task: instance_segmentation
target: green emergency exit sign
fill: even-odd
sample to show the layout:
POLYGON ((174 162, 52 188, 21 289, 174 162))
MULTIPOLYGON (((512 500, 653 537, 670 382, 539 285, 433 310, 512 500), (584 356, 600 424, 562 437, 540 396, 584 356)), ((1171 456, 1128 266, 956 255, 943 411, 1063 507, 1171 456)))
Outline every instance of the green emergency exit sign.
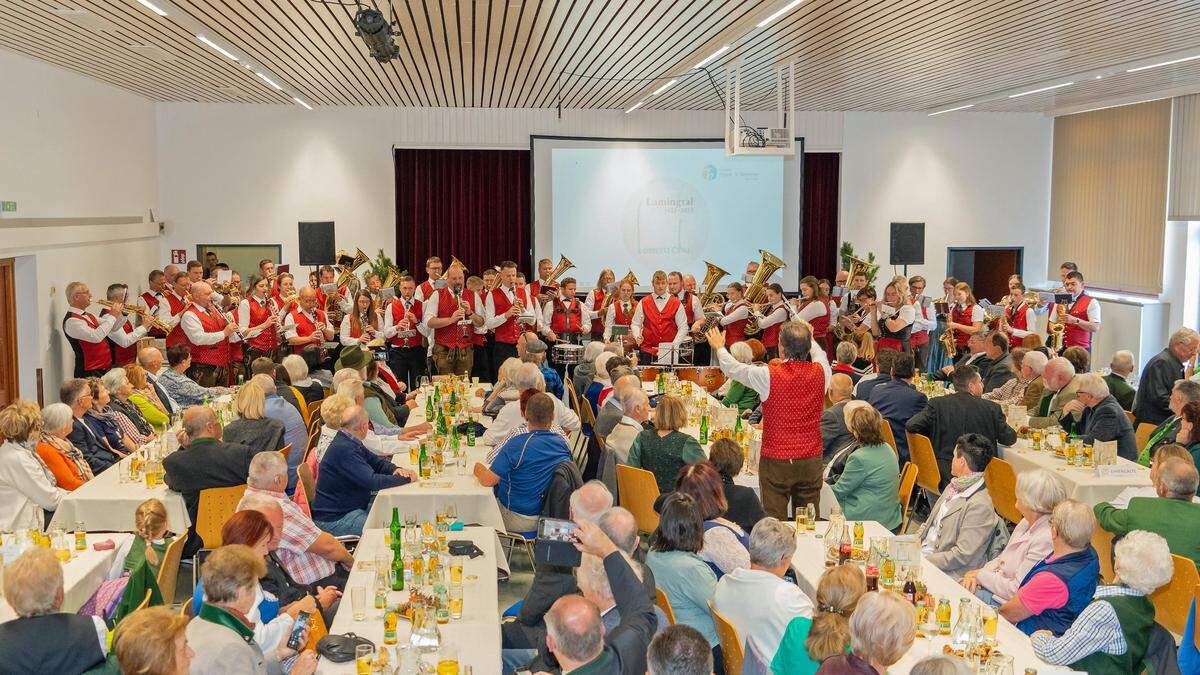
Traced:
POLYGON ((0 204, 0 211, 5 212, 17 212, 17 203, 14 201, 2 201, 0 204))

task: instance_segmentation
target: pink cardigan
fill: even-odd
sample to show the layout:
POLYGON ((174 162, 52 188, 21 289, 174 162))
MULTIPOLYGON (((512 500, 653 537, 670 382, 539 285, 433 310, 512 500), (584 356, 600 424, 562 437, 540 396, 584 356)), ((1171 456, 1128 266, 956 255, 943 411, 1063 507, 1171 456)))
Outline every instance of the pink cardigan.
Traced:
POLYGON ((1032 526, 1024 518, 1018 523, 1008 543, 998 557, 984 565, 978 572, 977 580, 980 585, 993 593, 1001 604, 1009 599, 1015 594, 1026 574, 1039 562, 1052 553, 1053 545, 1049 522, 1050 515, 1042 515, 1032 526))

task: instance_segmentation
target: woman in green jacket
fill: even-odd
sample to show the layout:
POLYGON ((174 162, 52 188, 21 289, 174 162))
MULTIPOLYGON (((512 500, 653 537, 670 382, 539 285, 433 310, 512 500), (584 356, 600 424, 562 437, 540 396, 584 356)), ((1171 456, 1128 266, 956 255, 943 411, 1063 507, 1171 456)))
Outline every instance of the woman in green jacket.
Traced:
POLYGON ((883 439, 882 425, 888 424, 872 406, 855 407, 847 415, 847 429, 862 446, 853 450, 846 461, 844 470, 832 489, 847 520, 877 521, 893 531, 902 523, 902 513, 899 501, 899 471, 897 454, 883 439))
POLYGON ((671 396, 661 396, 655 409, 655 429, 641 431, 633 440, 628 457, 628 465, 651 471, 655 475, 661 494, 673 491, 679 471, 684 465, 700 461, 706 461, 707 457, 695 438, 678 430, 687 424, 687 411, 681 399, 671 396))
POLYGON ((170 418, 165 409, 164 404, 160 401, 153 387, 149 382, 145 370, 138 363, 125 365, 126 377, 133 389, 129 396, 129 401, 133 403, 144 418, 156 432, 161 433, 170 423, 170 418))
MULTIPOLYGON (((731 384, 726 394, 722 399, 722 404, 729 407, 737 407, 739 414, 754 410, 759 405, 759 396, 756 391, 738 382, 731 380, 731 384)), ((745 342, 737 342, 730 346, 729 351, 734 358, 741 363, 751 363, 753 359, 753 351, 750 345, 745 342)))

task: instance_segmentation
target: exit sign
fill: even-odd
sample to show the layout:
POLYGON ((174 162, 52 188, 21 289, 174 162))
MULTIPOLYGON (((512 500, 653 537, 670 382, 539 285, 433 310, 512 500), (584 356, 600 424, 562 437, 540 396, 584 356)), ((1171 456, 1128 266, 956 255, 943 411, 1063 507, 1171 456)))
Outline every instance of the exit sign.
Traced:
POLYGON ((0 204, 0 211, 5 212, 17 212, 17 202, 13 201, 2 201, 0 204))

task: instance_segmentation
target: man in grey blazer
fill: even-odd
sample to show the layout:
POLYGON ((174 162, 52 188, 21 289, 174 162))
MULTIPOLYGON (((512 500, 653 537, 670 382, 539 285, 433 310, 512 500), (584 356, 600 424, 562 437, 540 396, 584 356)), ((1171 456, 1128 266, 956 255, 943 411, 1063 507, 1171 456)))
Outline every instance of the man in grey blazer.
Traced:
POLYGON ((641 381, 639 376, 632 374, 625 374, 613 380, 613 391, 599 410, 594 428, 596 433, 607 439, 624 415, 621 405, 620 398, 621 392, 626 389, 641 389, 641 381))
POLYGON ((850 377, 843 373, 835 373, 830 380, 829 395, 832 405, 821 413, 820 428, 823 447, 823 458, 827 462, 837 451, 856 441, 846 427, 844 409, 852 394, 854 385, 850 377))

